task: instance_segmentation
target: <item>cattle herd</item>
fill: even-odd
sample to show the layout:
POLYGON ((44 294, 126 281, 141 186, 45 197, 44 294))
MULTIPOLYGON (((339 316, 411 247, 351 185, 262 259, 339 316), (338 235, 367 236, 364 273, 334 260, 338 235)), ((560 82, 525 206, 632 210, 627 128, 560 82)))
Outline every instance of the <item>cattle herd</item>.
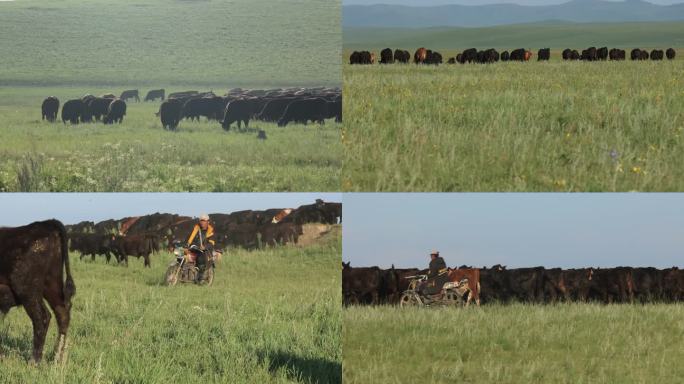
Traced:
MULTIPOLYGON (((145 266, 150 267, 150 256, 158 251, 170 248, 175 240, 186 241, 197 221, 191 217, 158 213, 151 215, 136 217, 130 217, 118 220, 108 220, 97 223, 88 221, 66 226, 70 241, 69 245, 72 252, 80 253, 81 258, 89 256, 94 260, 96 256, 103 256, 109 263, 113 255, 117 263, 128 264, 128 257, 143 258, 145 266)), ((282 244, 296 243, 303 232, 303 225, 309 223, 335 224, 341 222, 342 210, 341 203, 324 202, 320 200, 313 204, 300 206, 296 209, 270 209, 262 211, 247 210, 225 214, 211 214, 210 218, 216 231, 215 236, 218 247, 235 247, 251 249, 282 244)))
MULTIPOLYGON (((218 122, 228 131, 235 122, 240 129, 244 123, 246 129, 250 120, 278 123, 282 128, 290 123, 306 124, 311 121, 323 124, 326 119, 333 119, 337 122, 342 122, 342 109, 341 92, 339 88, 316 87, 318 88, 296 88, 261 90, 232 89, 222 97, 210 92, 187 91, 171 93, 165 98, 165 89, 150 90, 143 101, 153 101, 158 99, 162 101, 157 115, 165 129, 175 130, 183 119, 199 121, 201 117, 218 122)), ((112 93, 99 96, 86 95, 81 98, 66 101, 62 107, 61 119, 63 123, 69 122, 73 124, 101 121, 106 124, 121 123, 126 113, 126 99, 140 101, 139 90, 125 90, 118 98, 112 93)), ((60 102, 56 97, 50 96, 44 100, 41 107, 42 119, 52 122, 57 120, 60 102)))
MULTIPOLYGON (((674 302, 684 302, 684 271, 674 267, 666 269, 621 267, 613 268, 548 269, 543 267, 509 269, 503 266, 497 265, 491 268, 480 268, 480 288, 479 297, 483 303, 508 303, 512 302, 535 303, 548 303, 573 301, 586 302, 621 303, 674 302)), ((358 268, 352 267, 347 263, 343 263, 342 286, 343 300, 346 305, 355 304, 379 305, 384 304, 397 304, 401 295, 408 287, 409 281, 406 277, 421 274, 426 274, 428 270, 368 267, 358 268)), ((472 267, 461 266, 459 270, 472 267)))
MULTIPOLYGON (((448 64, 480 63, 485 64, 503 61, 529 61, 533 56, 533 51, 522 48, 499 52, 493 48, 482 50, 474 48, 469 48, 446 60, 448 64)), ((591 47, 580 51, 568 48, 562 51, 562 59, 568 61, 578 60, 583 61, 620 61, 626 59, 626 51, 622 49, 602 47, 601 48, 591 47)), ((630 59, 634 61, 645 60, 661 61, 665 58, 671 60, 675 59, 676 52, 672 47, 666 50, 654 49, 650 52, 637 48, 631 51, 630 59)), ((406 50, 398 49, 392 51, 390 47, 380 51, 380 64, 409 63, 411 59, 410 53, 406 50)), ((416 50, 413 56, 413 63, 418 64, 427 64, 438 65, 443 63, 443 57, 439 52, 421 47, 416 50)), ((354 51, 349 58, 350 65, 361 64, 376 64, 376 54, 369 51, 354 51)), ((549 61, 551 56, 550 48, 538 49, 537 56, 537 61, 549 61)))

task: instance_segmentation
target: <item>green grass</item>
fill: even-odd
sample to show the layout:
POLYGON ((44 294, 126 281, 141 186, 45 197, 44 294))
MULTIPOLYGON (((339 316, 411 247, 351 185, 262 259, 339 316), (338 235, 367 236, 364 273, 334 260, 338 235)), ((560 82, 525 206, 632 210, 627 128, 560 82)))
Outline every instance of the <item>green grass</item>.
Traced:
POLYGON ((345 383, 418 383, 626 383, 680 382, 684 369, 680 362, 684 357, 682 348, 684 305, 616 305, 568 304, 542 306, 522 305, 501 306, 497 305, 465 309, 403 309, 395 307, 366 307, 348 308, 343 311, 343 379, 345 383))
POLYGON ((408 49, 412 51, 421 46, 439 50, 448 49, 464 49, 473 47, 484 48, 510 49, 523 47, 533 49, 548 47, 559 50, 566 48, 585 48, 593 45, 625 48, 650 47, 684 47, 684 22, 641 22, 619 23, 584 23, 580 24, 555 21, 553 22, 535 23, 475 28, 440 27, 430 28, 344 28, 343 33, 344 45, 345 49, 372 49, 379 50, 387 47, 408 49))
POLYGON ((256 131, 239 133, 234 130, 225 133, 218 122, 196 122, 182 121, 177 132, 164 131, 156 113, 160 103, 129 103, 123 125, 83 124, 75 126, 41 121, 40 106, 44 95, 57 95, 61 102, 91 92, 96 94, 117 88, 16 88, 0 88, 0 156, 3 160, 0 166, 0 191, 315 191, 338 191, 341 162, 340 125, 329 120, 322 128, 318 125, 289 125, 283 129, 274 124, 253 121, 249 128, 266 130, 268 139, 264 141, 256 139, 256 131))
POLYGON ((98 0, 67 0, 55 1, 22 0, 13 2, 0 2, 0 34, 3 42, 0 46, 0 85, 99 85, 168 87, 172 85, 202 85, 215 88, 302 85, 339 85, 341 80, 339 58, 341 43, 339 2, 326 0, 286 0, 273 2, 268 0, 184 0, 130 0, 120 1, 98 0))
POLYGON ((212 90, 221 95, 233 87, 262 89, 295 86, 341 86, 340 2, 324 0, 300 0, 168 1, 162 0, 138 1, 80 0, 44 1, 22 0, 14 2, 0 2, 0 154, 0 191, 336 191, 340 190, 341 149, 338 124, 328 123, 322 130, 316 126, 291 126, 280 130, 272 124, 256 123, 252 127, 267 130, 267 142, 257 141, 255 131, 248 134, 224 133, 217 124, 182 122, 177 133, 163 131, 158 117, 154 116, 159 104, 130 104, 123 126, 86 125, 75 127, 40 122, 40 104, 47 95, 59 96, 61 102, 87 94, 118 93, 126 89, 140 89, 142 98, 149 89, 164 88, 169 92, 192 89, 201 91, 212 90))
MULTIPOLYGON (((343 142, 345 153, 342 177, 343 191, 684 191, 684 84, 684 60, 679 49, 679 60, 659 62, 600 62, 596 63, 562 62, 555 56, 551 62, 505 63, 432 67, 409 65, 344 66, 344 115, 343 142)), ((445 58, 456 54, 453 50, 443 52, 445 58)))
POLYGON ((21 308, 12 309, 0 327, 0 363, 2 369, 1 383, 208 383, 341 383, 341 310, 340 275, 341 241, 339 237, 306 248, 286 247, 250 252, 235 249, 227 253, 217 268, 214 283, 210 288, 187 285, 168 287, 161 285, 166 266, 173 258, 169 253, 153 256, 151 269, 144 269, 141 260, 132 259, 129 268, 106 265, 101 258, 95 262, 79 261, 75 254, 70 255, 77 291, 73 303, 67 362, 64 366, 54 366, 51 360, 56 334, 56 324, 53 316, 46 346, 47 361, 36 367, 27 364, 31 351, 32 329, 28 318, 21 308))

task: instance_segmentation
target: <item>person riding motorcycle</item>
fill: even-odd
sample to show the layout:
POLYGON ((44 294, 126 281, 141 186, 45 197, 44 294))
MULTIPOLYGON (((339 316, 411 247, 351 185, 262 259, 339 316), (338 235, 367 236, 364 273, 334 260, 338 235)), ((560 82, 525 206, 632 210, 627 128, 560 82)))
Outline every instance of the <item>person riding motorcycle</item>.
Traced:
POLYGON ((198 270, 198 281, 202 281, 205 270, 206 272, 207 262, 207 252, 212 253, 214 252, 215 243, 214 236, 214 228, 209 222, 209 216, 206 214, 201 214, 190 235, 187 242, 187 246, 190 247, 194 244, 201 252, 197 253, 196 263, 198 270))
POLYGON ((447 266, 443 258, 439 255, 439 251, 431 251, 431 259, 429 266, 428 279, 419 286, 419 291, 424 295, 434 295, 440 292, 444 284, 448 281, 447 270, 447 266))

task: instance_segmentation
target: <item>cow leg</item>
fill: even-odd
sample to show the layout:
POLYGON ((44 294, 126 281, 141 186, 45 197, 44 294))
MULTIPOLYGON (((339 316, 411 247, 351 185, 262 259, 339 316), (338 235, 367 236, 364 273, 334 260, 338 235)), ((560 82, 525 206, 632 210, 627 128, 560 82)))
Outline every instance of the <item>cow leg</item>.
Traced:
POLYGON ((51 316, 41 297, 33 297, 26 300, 21 300, 24 304, 24 308, 32 322, 34 335, 33 342, 33 351, 32 362, 39 363, 42 358, 42 353, 51 316))
POLYGON ((144 267, 152 268, 151 267, 151 265, 149 255, 144 255, 144 267))
POLYGON ((91 261, 94 262, 95 262, 95 255, 96 257, 95 253, 92 253, 91 256, 91 261))
POLYGON ((62 363, 65 361, 67 345, 66 336, 70 321, 70 312, 63 301, 61 295, 61 287, 55 287, 47 291, 50 293, 46 298, 55 315, 58 326, 58 338, 55 347, 55 355, 54 359, 55 363, 62 363))

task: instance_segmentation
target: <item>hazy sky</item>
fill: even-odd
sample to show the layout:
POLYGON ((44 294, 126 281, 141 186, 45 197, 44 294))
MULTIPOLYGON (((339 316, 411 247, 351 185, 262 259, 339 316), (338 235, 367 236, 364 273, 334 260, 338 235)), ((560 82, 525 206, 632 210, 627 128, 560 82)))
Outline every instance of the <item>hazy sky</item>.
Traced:
POLYGON ((684 194, 656 194, 652 193, 626 194, 498 194, 344 194, 343 261, 351 261, 352 266, 366 266, 427 267, 431 249, 439 250, 449 266, 467 265, 490 266, 498 263, 512 267, 538 266, 555 267, 571 267, 652 266, 662 268, 674 266, 684 267, 684 194))
MULTIPOLYGON (((419 6, 439 5, 450 4, 475 5, 513 3, 523 5, 547 5, 566 3, 569 0, 342 0, 342 5, 361 4, 365 5, 372 4, 393 4, 419 6)), ((684 0, 647 0, 648 2, 656 4, 665 5, 684 2, 684 0)), ((610 1, 621 1, 619 0, 607 0, 610 1)))
POLYGON ((341 193, 45 193, 26 193, 24 194, 0 194, 0 226, 13 226, 24 225, 35 221, 56 218, 67 224, 72 224, 86 220, 97 222, 102 220, 149 214, 157 212, 178 214, 192 216, 198 216, 203 213, 226 213, 248 209, 258 210, 272 208, 295 208, 301 205, 314 203, 317 198, 327 201, 341 202, 342 197, 341 193))

